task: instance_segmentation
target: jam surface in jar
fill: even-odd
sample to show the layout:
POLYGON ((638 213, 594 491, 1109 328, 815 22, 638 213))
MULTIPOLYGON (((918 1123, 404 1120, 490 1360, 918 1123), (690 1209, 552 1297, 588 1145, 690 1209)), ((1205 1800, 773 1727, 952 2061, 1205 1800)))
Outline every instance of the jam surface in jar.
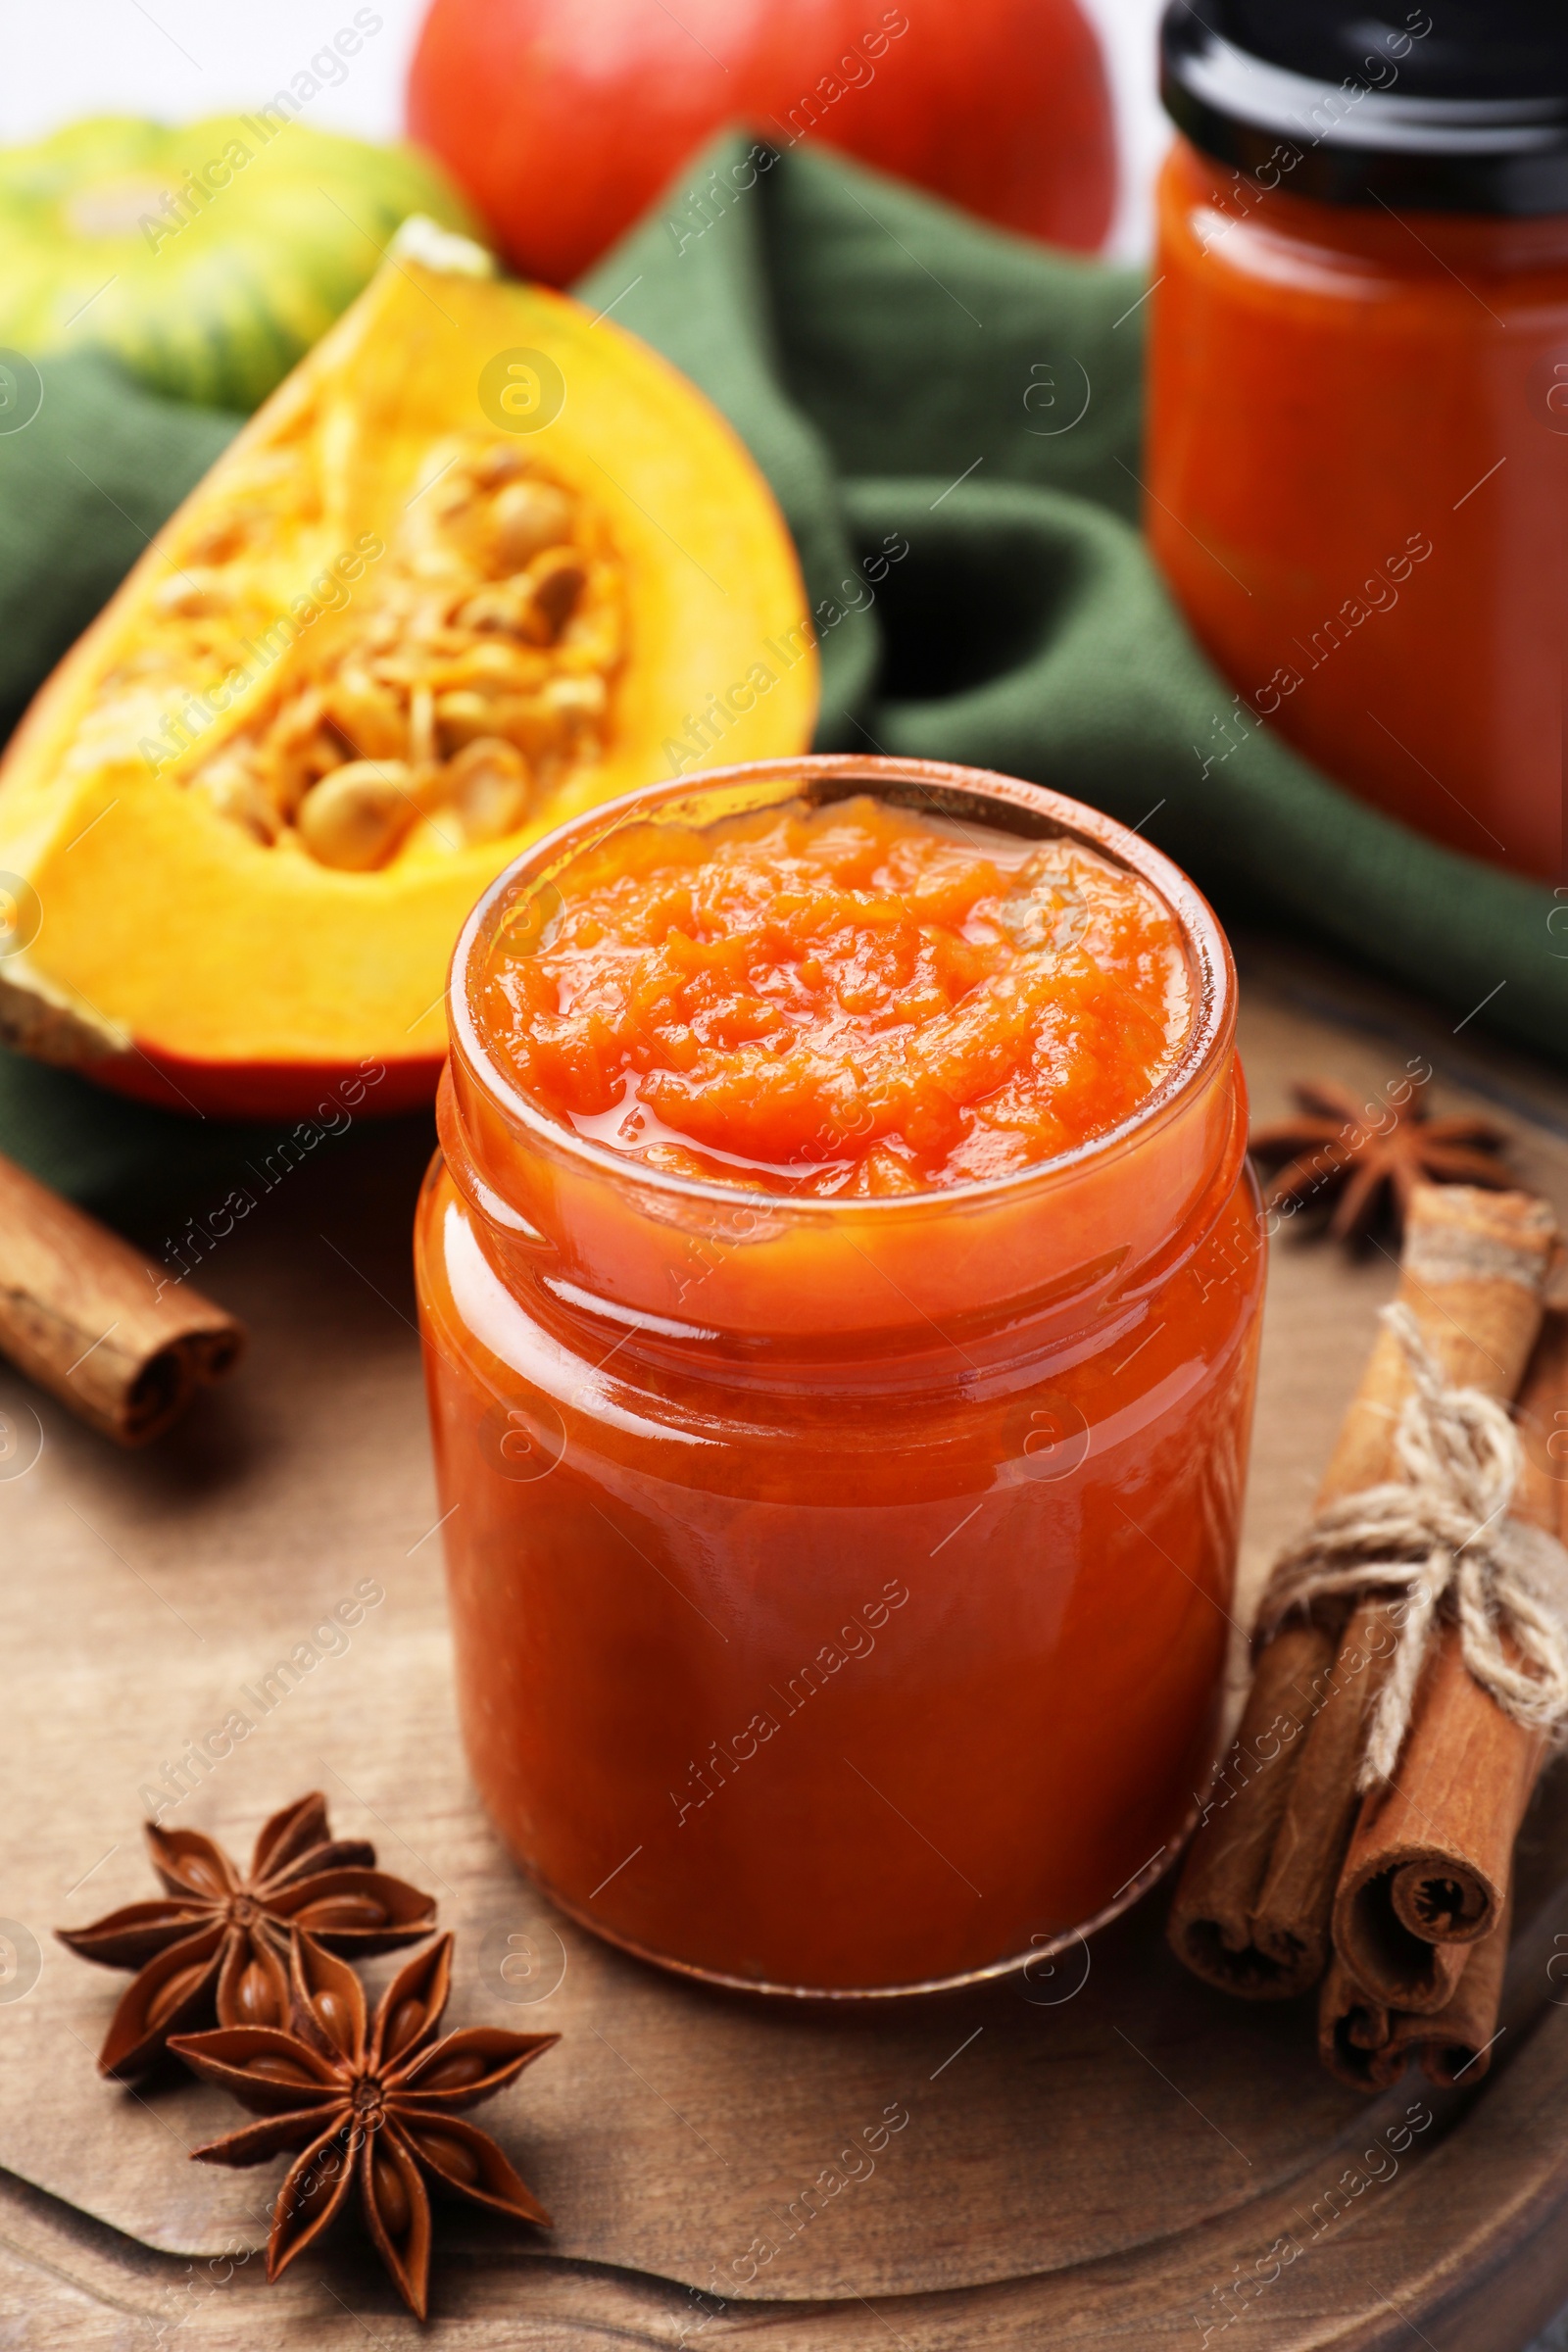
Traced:
POLYGON ((416 1266, 464 1737, 479 1791, 515 1857, 569 1916, 643 1956, 730 1985, 849 1996, 965 1983, 1040 1957, 1127 1902, 1176 1852, 1215 1752, 1255 1369, 1263 1245, 1234 1037, 1235 972, 1210 910, 1161 854, 1096 812, 1013 780, 912 762, 824 757, 657 787, 534 848, 474 911, 454 964, 451 1058, 416 1233, 416 1266))
POLYGON ((608 843, 595 869, 579 875, 543 939, 510 955, 504 934, 484 986, 484 1014, 501 1061, 526 1095, 576 1132, 672 1172, 821 1197, 876 1197, 1007 1176, 1116 1127, 1168 1072, 1191 1026, 1191 985, 1177 922, 1147 883, 1068 836, 1035 842, 893 807, 868 796, 810 810, 802 808, 608 843))

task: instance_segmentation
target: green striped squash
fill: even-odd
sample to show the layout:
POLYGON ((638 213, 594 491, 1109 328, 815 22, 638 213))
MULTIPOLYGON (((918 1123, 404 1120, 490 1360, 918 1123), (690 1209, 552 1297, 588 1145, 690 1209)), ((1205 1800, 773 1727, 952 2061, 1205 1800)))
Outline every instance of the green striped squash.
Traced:
POLYGON ((399 223, 414 212, 474 235, 473 216, 431 161, 410 148, 378 146, 310 127, 288 116, 283 92, 269 107, 175 127, 122 117, 83 120, 37 143, 0 150, 0 344, 34 358, 65 348, 106 348, 146 384, 179 398, 248 412, 261 402, 370 278, 399 223))

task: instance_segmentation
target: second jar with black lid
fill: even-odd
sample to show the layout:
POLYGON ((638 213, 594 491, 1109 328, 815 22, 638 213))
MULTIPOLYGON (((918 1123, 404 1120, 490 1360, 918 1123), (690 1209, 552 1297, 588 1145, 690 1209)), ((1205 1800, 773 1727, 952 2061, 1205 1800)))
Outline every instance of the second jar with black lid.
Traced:
POLYGON ((1551 879, 1565 873, 1565 636, 1568 537, 1568 9, 1510 0, 1381 10, 1293 0, 1177 0, 1162 24, 1162 93, 1180 133, 1162 173, 1152 323, 1149 526, 1156 554, 1193 626, 1241 698, 1332 777, 1456 850, 1551 879))

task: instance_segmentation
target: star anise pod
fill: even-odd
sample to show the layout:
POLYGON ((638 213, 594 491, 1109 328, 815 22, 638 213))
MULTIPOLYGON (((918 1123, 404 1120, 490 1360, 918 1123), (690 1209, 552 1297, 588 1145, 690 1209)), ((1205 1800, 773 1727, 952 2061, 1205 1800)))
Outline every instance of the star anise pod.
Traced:
POLYGON ((197 2161, 248 2167, 286 2149, 299 2152, 275 2199, 266 2264, 273 2281, 342 2212, 357 2178, 368 2231, 405 2302, 418 2319, 426 2317, 431 2217, 425 2179, 479 2205, 547 2227, 551 2222, 496 2142, 458 2113, 491 2097, 561 2037, 487 2027, 466 2028, 435 2039, 450 1988, 451 1934, 410 1961, 388 1986, 368 2022, 364 1991, 354 1972, 308 1934, 295 1933, 291 1949, 291 2028, 242 2027, 174 2039, 171 2047, 200 2075, 225 2089, 263 2120, 191 2151, 197 2161))
POLYGON ((127 1905, 86 1928, 56 1930, 59 1938, 84 1959, 137 1972, 115 2011, 98 2061, 102 2074, 127 2081, 147 2072, 173 2034, 217 2019, 223 2027, 281 2022, 289 2015, 288 1937, 298 1922, 339 1952, 366 1954, 389 1950, 430 1934, 436 1899, 375 1867, 374 1847, 367 1841, 331 1839, 324 1796, 315 1791, 273 1815, 261 1830, 247 1876, 203 1833, 145 1825, 152 1861, 169 1898, 127 1905))
POLYGON ((1459 1183, 1505 1191, 1515 1181, 1498 1156, 1510 1140, 1505 1130, 1472 1114, 1433 1118, 1424 1108, 1425 1078, 1415 1081, 1403 1106, 1387 1103, 1378 1118, 1345 1088, 1325 1078, 1295 1083, 1291 1090, 1301 1115, 1258 1129, 1250 1140, 1250 1152, 1262 1162, 1285 1162, 1266 1197, 1271 1209, 1334 1199, 1336 1207, 1327 1227, 1333 1239, 1352 1241, 1366 1235, 1387 1208, 1397 1230, 1401 1230, 1417 1183, 1459 1183))

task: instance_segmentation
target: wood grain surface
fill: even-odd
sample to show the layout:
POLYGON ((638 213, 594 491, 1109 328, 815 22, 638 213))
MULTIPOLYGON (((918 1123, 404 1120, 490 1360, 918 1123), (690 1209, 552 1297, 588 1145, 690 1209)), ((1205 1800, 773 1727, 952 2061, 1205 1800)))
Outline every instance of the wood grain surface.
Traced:
MULTIPOLYGON (((435 1515, 411 1311, 407 1226, 428 1138, 413 1124, 357 1128, 287 1179, 203 1266, 203 1284, 252 1327, 247 1364, 148 1455, 121 1457, 18 1379, 0 1374, 0 1405, 25 1437, 0 1486, 5 1816, 0 2017, 0 2346, 118 2348, 184 2335, 213 2348, 413 2343, 421 2335, 350 2231, 268 2290, 255 2258, 279 2166, 234 2176, 188 2164, 185 2150, 233 2119, 220 2095, 176 2079, 134 2095, 99 2083, 91 2060, 123 1977, 76 1961, 48 1933, 154 1891, 136 1827, 167 1768, 237 1709, 256 1725, 168 1814, 243 1849, 270 1807, 319 1785, 342 1834, 373 1837, 384 1865, 435 1890, 460 1945, 451 2020, 559 2030, 564 2042, 484 2117, 557 2219, 548 2237, 454 2212, 438 2237, 431 2340, 457 2347, 714 2344, 743 2331, 784 2352, 900 2342, 914 2352, 1069 2344, 1471 2348, 1515 2352, 1568 2293, 1568 1784, 1552 1776, 1527 1822, 1504 2035, 1484 2088, 1438 2096, 1416 2079, 1366 2103, 1317 2068, 1310 2002, 1257 2012, 1190 1981, 1162 1947, 1162 1890, 1095 1941, 984 1993, 850 2011, 715 1996, 625 1960, 551 1910, 503 1857, 468 1788, 454 1730, 435 1515), (353 1630, 317 1633, 357 1592, 367 1605, 353 1630)), ((1244 1050, 1258 1111, 1279 1109, 1290 1072, 1323 1070, 1373 1090, 1430 1053, 1446 1097, 1502 1093, 1520 1132, 1519 1174, 1568 1212, 1568 1089, 1299 958, 1254 949, 1245 956, 1244 1050)), ((1306 1509, 1395 1266, 1375 1250, 1359 1264, 1293 1238, 1275 1249, 1244 1568, 1250 1584, 1306 1509)))

